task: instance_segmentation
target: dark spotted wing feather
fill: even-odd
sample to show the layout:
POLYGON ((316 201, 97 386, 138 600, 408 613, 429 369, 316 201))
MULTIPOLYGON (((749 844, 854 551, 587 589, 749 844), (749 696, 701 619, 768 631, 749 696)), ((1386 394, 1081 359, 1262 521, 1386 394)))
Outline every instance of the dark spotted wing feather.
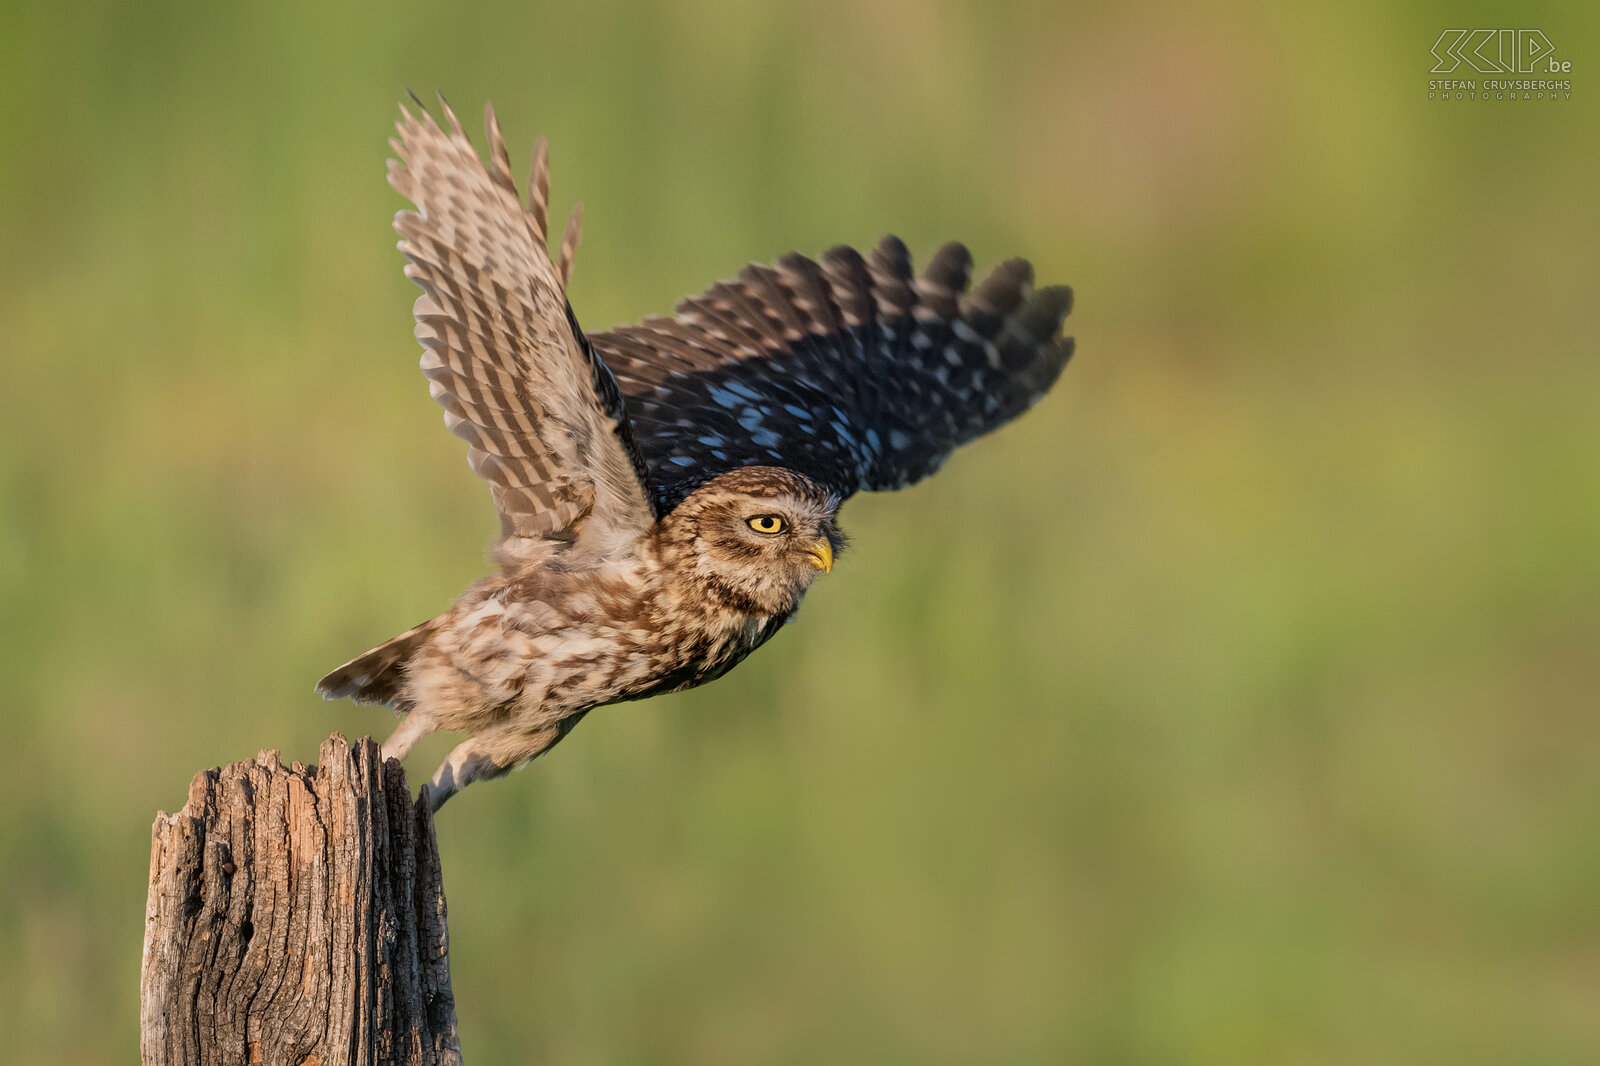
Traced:
POLYGON ((543 141, 536 150, 527 211, 519 203, 506 148, 491 110, 486 116, 491 161, 487 169, 447 106, 443 108, 451 130, 443 130, 425 110, 419 120, 404 109, 388 179, 418 210, 398 212, 395 222, 409 277, 425 291, 415 302, 416 335, 424 349, 422 368, 450 429, 468 443, 470 467, 488 482, 508 535, 530 537, 576 534, 576 538, 627 536, 649 527, 656 518, 616 383, 577 330, 563 288, 577 239, 576 216, 568 228, 559 269, 547 249, 548 173, 543 141))
POLYGON ((959 243, 943 246, 918 278, 903 243, 889 236, 866 259, 849 247, 835 247, 817 262, 793 253, 772 266, 750 265, 735 278, 679 303, 675 317, 655 317, 588 338, 621 387, 638 447, 649 467, 658 511, 664 514, 702 483, 728 470, 751 465, 779 465, 801 473, 841 494, 899 488, 929 475, 960 445, 1002 425, 1026 410, 1051 387, 1072 352, 1072 340, 1058 335, 1072 298, 1065 286, 1031 291, 1032 270, 1024 259, 1005 262, 968 294, 971 258, 959 243))

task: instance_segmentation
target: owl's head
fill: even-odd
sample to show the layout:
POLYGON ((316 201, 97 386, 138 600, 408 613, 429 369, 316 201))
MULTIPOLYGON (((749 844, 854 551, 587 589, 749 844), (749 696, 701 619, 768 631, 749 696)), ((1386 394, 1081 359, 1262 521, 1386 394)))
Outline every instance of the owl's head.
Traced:
POLYGON ((809 585, 820 573, 831 570, 835 554, 844 547, 844 539, 834 522, 841 501, 835 494, 801 475, 780 468, 756 466, 724 473, 696 490, 661 521, 663 552, 676 571, 701 585, 713 599, 746 612, 773 615, 792 611, 809 585))

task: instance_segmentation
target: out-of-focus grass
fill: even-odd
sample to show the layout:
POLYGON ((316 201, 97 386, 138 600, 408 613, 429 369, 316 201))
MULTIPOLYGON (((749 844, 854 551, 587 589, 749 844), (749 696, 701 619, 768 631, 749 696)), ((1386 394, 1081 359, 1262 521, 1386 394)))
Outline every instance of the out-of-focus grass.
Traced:
POLYGON ((1600 739, 1593 654, 1600 639, 1600 337, 1594 307, 1594 8, 1486 13, 1477 22, 1540 25, 1579 70, 1572 102, 1428 103, 1428 45, 1462 13, 1364 2, 1309 12, 1270 5, 752 5, 704 0, 690 5, 467 6, 21 4, 0 10, 0 308, 7 333, 0 441, 0 649, 6 724, 0 791, 0 1060, 67 1064, 127 1061, 133 1053, 147 824, 199 768, 275 746, 305 759, 329 730, 384 733, 383 712, 315 701, 309 685, 325 668, 436 611, 479 571, 492 513, 417 375, 383 172, 384 136, 401 88, 446 89, 465 116, 493 98, 518 152, 551 136, 557 201, 588 203, 574 303, 596 327, 658 310, 751 259, 899 232, 920 256, 956 236, 985 264, 1016 253, 1078 290, 1079 357, 1052 398, 921 487, 847 507, 856 546, 775 645, 706 691, 598 712, 548 761, 459 799, 440 818, 464 1041, 477 1062, 1590 1063, 1600 1057, 1600 739))

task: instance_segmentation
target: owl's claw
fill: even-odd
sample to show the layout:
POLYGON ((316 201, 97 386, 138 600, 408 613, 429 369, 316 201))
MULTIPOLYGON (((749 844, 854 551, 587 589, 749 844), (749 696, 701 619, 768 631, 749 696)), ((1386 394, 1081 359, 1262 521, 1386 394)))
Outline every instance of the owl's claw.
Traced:
POLYGON ((435 786, 431 781, 423 785, 419 799, 425 799, 431 816, 435 815, 443 805, 457 790, 452 787, 435 786))

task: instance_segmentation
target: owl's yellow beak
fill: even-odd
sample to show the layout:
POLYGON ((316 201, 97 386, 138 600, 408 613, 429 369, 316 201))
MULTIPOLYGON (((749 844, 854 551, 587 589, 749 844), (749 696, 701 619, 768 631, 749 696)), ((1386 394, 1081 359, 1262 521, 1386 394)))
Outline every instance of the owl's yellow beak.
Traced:
POLYGON ((833 564, 833 552, 830 542, 826 539, 820 539, 808 549, 808 554, 814 566, 824 572, 831 572, 833 564))

